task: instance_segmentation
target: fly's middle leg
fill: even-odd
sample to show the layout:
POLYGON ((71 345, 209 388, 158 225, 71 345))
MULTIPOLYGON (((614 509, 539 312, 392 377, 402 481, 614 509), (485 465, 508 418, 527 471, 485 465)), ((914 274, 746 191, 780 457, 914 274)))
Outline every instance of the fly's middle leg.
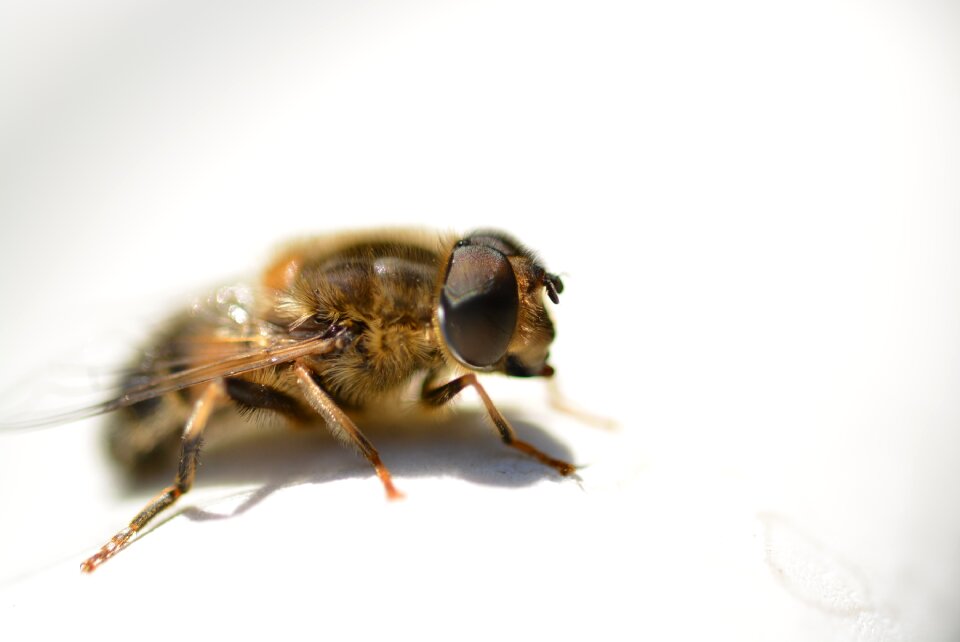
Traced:
POLYGON ((355 447, 371 464, 382 483, 389 499, 398 499, 404 496, 394 487, 390 472, 382 462, 376 449, 355 424, 324 390, 314 380, 310 370, 302 361, 296 361, 294 368, 298 384, 307 401, 323 418, 329 430, 340 440, 355 447))

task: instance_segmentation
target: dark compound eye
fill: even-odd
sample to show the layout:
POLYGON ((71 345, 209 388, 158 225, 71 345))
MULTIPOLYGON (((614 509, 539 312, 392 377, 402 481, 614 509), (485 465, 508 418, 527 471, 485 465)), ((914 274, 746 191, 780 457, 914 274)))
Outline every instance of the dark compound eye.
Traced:
POLYGON ((484 246, 496 250, 506 256, 513 256, 518 254, 520 250, 516 242, 501 233, 493 231, 476 231, 469 235, 462 243, 468 245, 484 246))
POLYGON ((512 266, 501 252, 483 245, 467 245, 456 248, 453 253, 440 301, 440 325, 447 345, 457 358, 465 364, 477 368, 491 367, 503 357, 513 336, 517 321, 519 305, 518 285, 512 266))

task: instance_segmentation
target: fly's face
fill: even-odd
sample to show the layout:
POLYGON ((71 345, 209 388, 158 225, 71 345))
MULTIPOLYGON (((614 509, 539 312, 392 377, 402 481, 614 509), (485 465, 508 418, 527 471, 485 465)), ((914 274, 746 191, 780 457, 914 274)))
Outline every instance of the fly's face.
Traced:
POLYGON ((447 351, 461 364, 475 371, 498 371, 513 377, 552 376, 553 370, 546 362, 555 331, 543 302, 543 291, 557 304, 563 288, 560 278, 547 272, 533 254, 512 239, 498 232, 478 231, 459 241, 452 250, 444 268, 437 313, 437 323, 447 351))

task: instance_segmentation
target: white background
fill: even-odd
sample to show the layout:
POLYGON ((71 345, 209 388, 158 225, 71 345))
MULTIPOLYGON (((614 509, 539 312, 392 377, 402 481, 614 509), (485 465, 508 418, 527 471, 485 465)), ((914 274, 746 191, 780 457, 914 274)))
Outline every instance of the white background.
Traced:
POLYGON ((525 437, 584 466, 578 480, 563 480, 501 447, 464 398, 464 417, 443 424, 370 431, 408 499, 388 504, 366 464, 322 435, 276 435, 210 450, 192 491, 163 522, 92 576, 79 576, 79 563, 131 517, 168 476, 129 489, 110 469, 97 445, 102 419, 0 437, 0 638, 89 633, 102 637, 255 636, 470 638, 825 640, 947 640, 960 638, 960 329, 960 14, 955 3, 920 0, 776 2, 119 2, 93 2, 5 2, 0 9, 0 369, 3 405, 42 411, 41 394, 87 359, 123 353, 187 298, 223 281, 252 274, 278 241, 301 234, 385 224, 449 228, 502 227, 536 248, 565 279, 554 358, 565 392, 576 404, 620 422, 615 433, 586 426, 548 409, 540 383, 493 381, 489 389, 525 437))

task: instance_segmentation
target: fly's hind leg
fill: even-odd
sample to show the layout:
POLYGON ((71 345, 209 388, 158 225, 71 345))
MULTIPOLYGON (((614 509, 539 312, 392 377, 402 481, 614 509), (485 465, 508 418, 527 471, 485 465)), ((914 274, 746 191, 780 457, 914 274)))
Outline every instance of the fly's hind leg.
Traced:
POLYGON ((89 573, 93 571, 128 545, 138 532, 160 513, 174 503, 178 498, 189 490, 194 480, 201 443, 202 434, 211 413, 224 394, 222 382, 216 381, 208 384, 194 404, 192 412, 184 428, 181 441, 179 467, 173 484, 164 489, 145 506, 124 529, 120 531, 95 554, 81 564, 81 572, 89 573))
POLYGON ((389 499, 398 499, 404 497, 394 486, 390 472, 383 464, 377 451, 355 424, 346 414, 317 383, 314 379, 309 368, 300 361, 296 361, 294 368, 299 386, 309 404, 322 416, 329 430, 340 440, 355 447, 371 464, 382 483, 389 499))
POLYGON ((422 393, 422 399, 424 403, 434 406, 442 406, 451 400, 464 388, 469 385, 474 387, 479 395, 490 417, 493 421, 504 443, 534 458, 540 462, 554 469, 563 476, 569 475, 576 470, 575 466, 569 463, 549 456, 532 445, 517 438, 513 429, 504 417, 494 405, 492 401, 477 379, 476 375, 471 373, 457 378, 447 383, 434 388, 430 388, 430 377, 425 381, 422 393))

